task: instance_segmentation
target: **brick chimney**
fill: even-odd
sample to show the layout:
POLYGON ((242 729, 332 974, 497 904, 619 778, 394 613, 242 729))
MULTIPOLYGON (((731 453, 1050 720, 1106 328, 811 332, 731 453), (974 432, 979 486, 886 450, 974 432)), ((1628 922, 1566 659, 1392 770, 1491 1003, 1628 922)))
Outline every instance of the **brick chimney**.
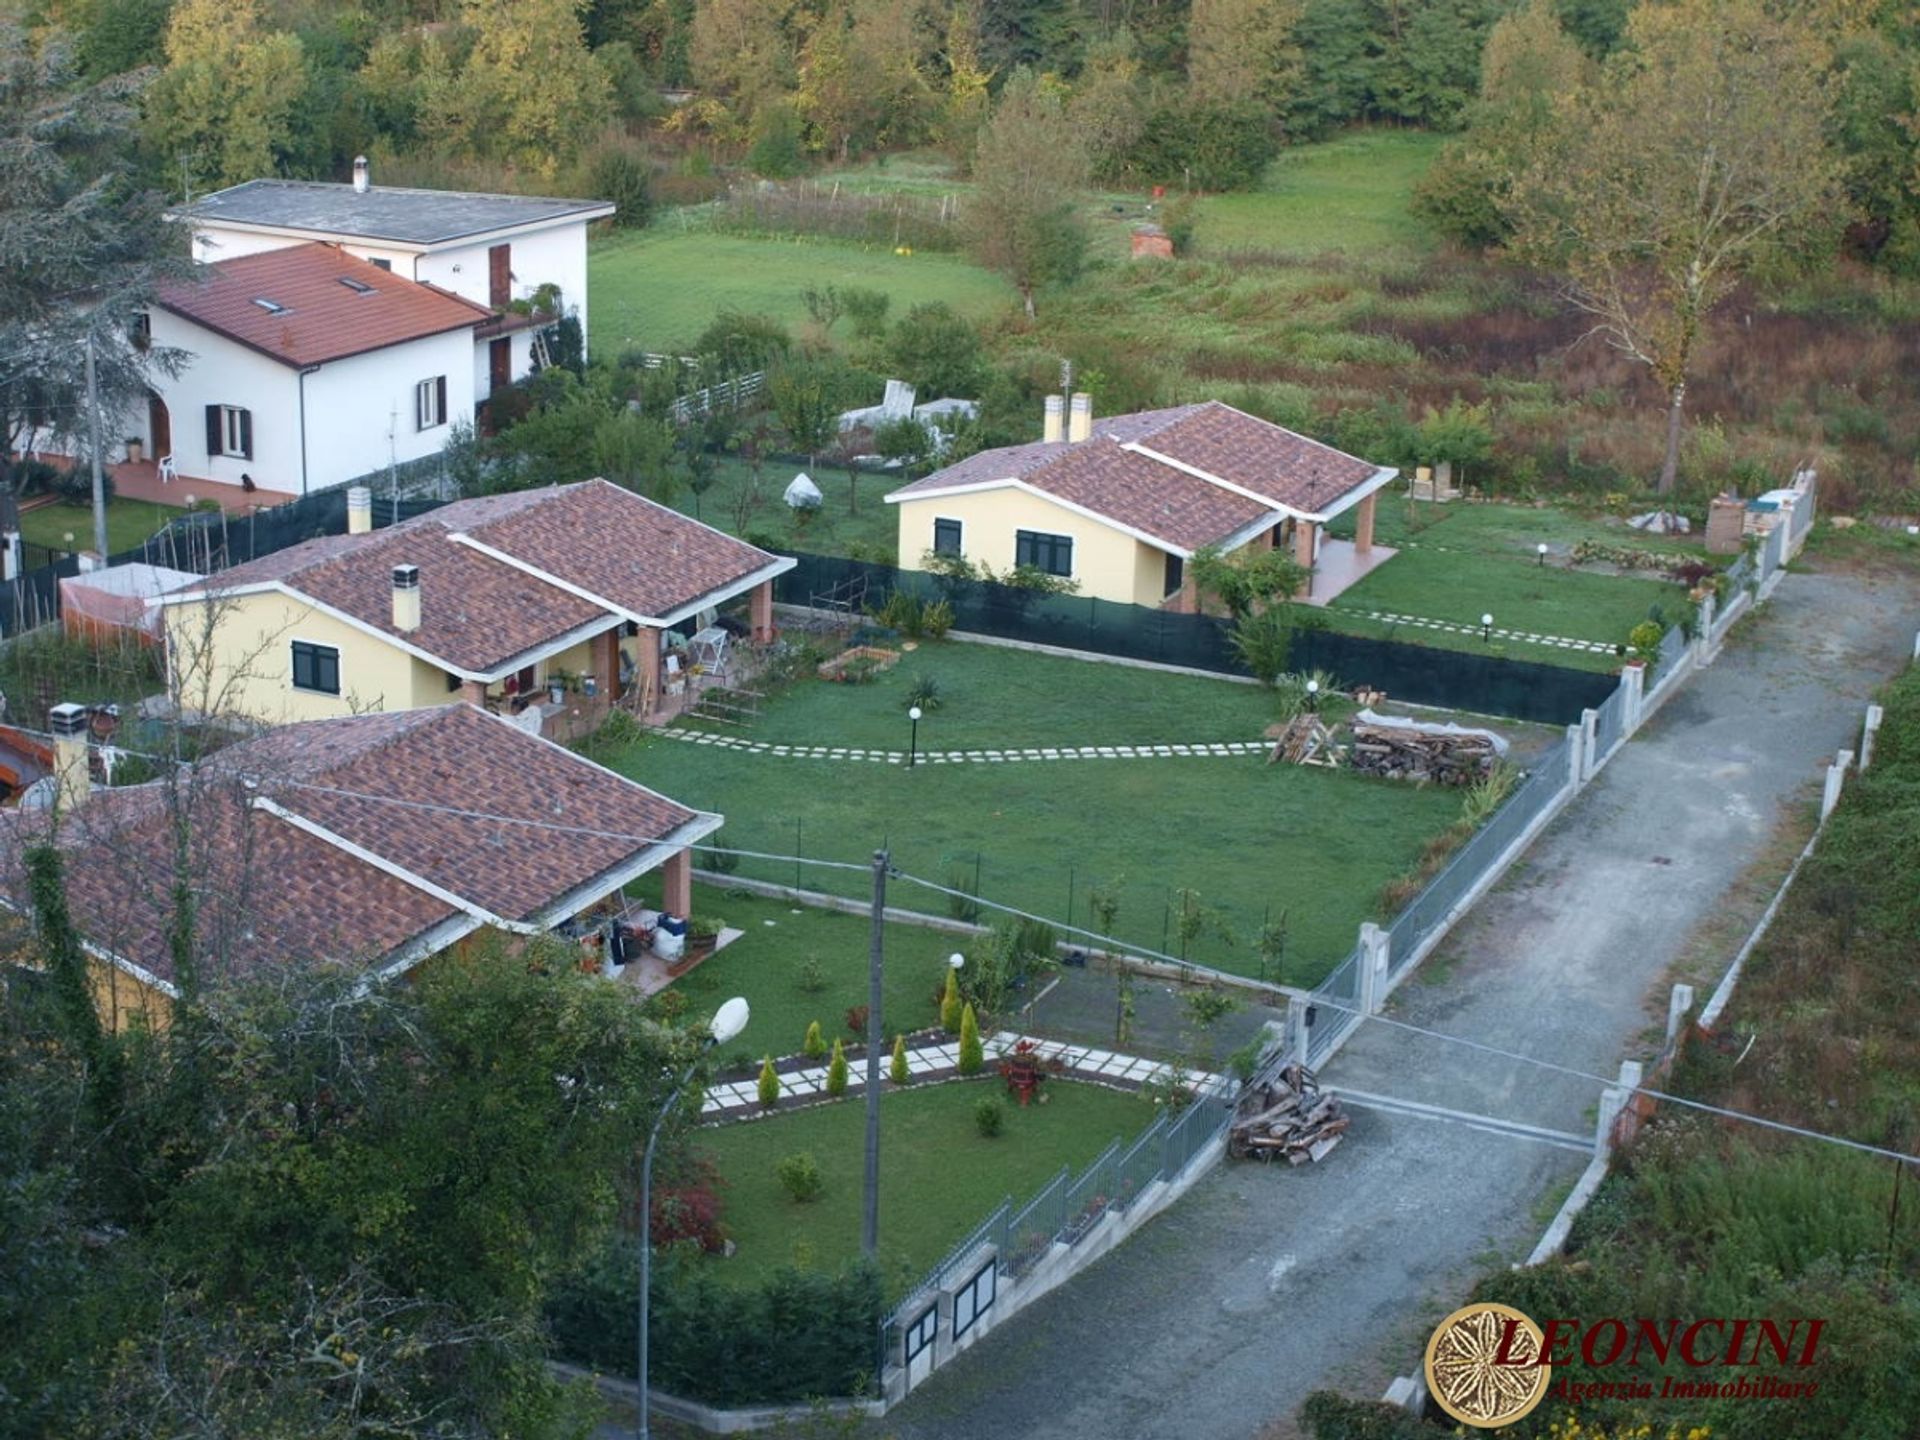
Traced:
POLYGON ((1050 393, 1045 399, 1043 441, 1047 443, 1058 443, 1064 439, 1064 418, 1065 402, 1062 396, 1050 393))
POLYGON ((394 629, 404 632, 413 632, 419 628, 421 620, 421 601, 419 571, 414 565, 399 565, 392 569, 392 617, 394 629))
POLYGON ((355 486, 348 489, 346 498, 347 514, 347 529, 349 534, 368 534, 372 528, 372 498, 370 488, 363 486, 355 486))
POLYGON ((64 703, 53 707, 49 713, 49 725, 54 737, 54 777, 57 785, 58 807, 63 811, 75 809, 86 802, 92 792, 88 740, 89 719, 87 709, 80 704, 64 703))
POLYGON ((1079 443, 1090 439, 1093 416, 1091 395, 1081 391, 1072 396, 1067 439, 1071 443, 1079 443))

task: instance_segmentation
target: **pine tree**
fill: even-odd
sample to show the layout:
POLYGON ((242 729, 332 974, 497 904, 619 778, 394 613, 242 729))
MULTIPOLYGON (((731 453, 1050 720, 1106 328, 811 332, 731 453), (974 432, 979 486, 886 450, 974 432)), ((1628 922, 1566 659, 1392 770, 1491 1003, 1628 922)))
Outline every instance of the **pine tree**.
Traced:
POLYGON ((890 1078, 894 1084, 903 1086, 909 1083, 910 1077, 904 1033, 896 1037, 893 1049, 890 1070, 890 1078))
POLYGON ((960 1022, 961 1001, 956 970, 948 969, 945 990, 940 1007, 940 1019, 942 1027, 949 1035, 958 1031, 960 1022))
POLYGON ((977 1021, 972 1005, 968 1004, 962 1008, 958 1053, 958 1070, 961 1075, 970 1076, 980 1072, 984 1064, 984 1054, 977 1021))
POLYGON ((808 1059, 818 1060, 828 1052, 820 1023, 816 1020, 811 1023, 806 1033, 803 1045, 803 1053, 808 1059))
POLYGON ((758 1101, 764 1108, 771 1108, 777 1104, 781 1093, 781 1083, 770 1054, 764 1059, 758 1080, 758 1101))
POLYGON ((826 1091, 830 1097, 838 1098, 845 1093, 848 1082, 848 1068, 842 1040, 837 1038, 834 1042, 826 1079, 826 1091))

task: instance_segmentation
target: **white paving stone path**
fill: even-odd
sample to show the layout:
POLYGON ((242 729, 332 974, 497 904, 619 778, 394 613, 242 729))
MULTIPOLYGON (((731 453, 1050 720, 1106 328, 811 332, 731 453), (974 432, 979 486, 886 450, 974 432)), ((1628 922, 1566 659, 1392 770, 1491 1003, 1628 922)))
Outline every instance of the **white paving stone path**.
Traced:
MULTIPOLYGON (((1615 645, 1567 637, 1521 631, 1493 626, 1489 637, 1549 647, 1601 654, 1614 654, 1615 645)), ((1392 625, 1433 630, 1462 635, 1481 636, 1483 627, 1398 613, 1355 609, 1346 612, 1392 625)))
MULTIPOLYGON (((919 750, 917 764, 975 764, 1102 759, 1216 758, 1266 754, 1271 748, 1271 741, 1258 741, 1173 744, 1094 745, 989 749, 919 750)), ((908 752, 875 748, 781 744, 724 734, 670 728, 656 732, 681 742, 735 751, 800 759, 820 759, 906 765, 908 752)))
MULTIPOLYGON (((1173 1067, 1156 1061, 1097 1048, 1044 1040, 1033 1042, 1042 1059, 1061 1059, 1064 1077, 1141 1085, 1167 1076, 1173 1067)), ((703 1105, 703 1117, 710 1120, 738 1112, 759 1110, 757 1078, 716 1085, 709 1089, 703 1105)), ((916 1078, 958 1066, 958 1041, 953 1040, 924 1045, 907 1052, 909 1075, 916 1078)), ((780 1075, 782 1096, 818 1098, 824 1095, 827 1063, 780 1075)), ((1012 1049, 1023 1037, 1011 1032, 999 1032, 983 1041, 983 1050, 990 1062, 1012 1049)), ((1204 1093, 1226 1090, 1227 1079, 1213 1072, 1187 1071, 1187 1079, 1204 1093)), ((848 1096, 864 1088, 865 1058, 848 1062, 848 1096)), ((884 1057, 883 1071, 890 1067, 891 1055, 884 1057)))

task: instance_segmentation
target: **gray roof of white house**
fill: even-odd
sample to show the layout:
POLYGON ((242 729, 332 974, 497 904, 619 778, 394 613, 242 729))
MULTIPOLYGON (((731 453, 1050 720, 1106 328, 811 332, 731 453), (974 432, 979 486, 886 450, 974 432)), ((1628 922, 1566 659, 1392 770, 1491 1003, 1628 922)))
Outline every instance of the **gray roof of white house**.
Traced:
POLYGON ((490 194, 374 186, 360 193, 351 184, 267 179, 245 182, 199 199, 180 213, 198 221, 259 225, 320 235, 432 245, 530 224, 613 213, 611 201, 490 194))

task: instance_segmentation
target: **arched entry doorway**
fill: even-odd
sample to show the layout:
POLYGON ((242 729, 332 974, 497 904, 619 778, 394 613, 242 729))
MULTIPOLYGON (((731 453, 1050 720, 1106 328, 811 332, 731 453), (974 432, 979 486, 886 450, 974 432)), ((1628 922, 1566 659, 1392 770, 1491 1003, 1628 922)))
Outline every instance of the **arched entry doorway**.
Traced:
POLYGON ((149 391, 148 396, 150 450, 152 460, 157 464, 172 455, 170 412, 164 401, 157 393, 149 391))

